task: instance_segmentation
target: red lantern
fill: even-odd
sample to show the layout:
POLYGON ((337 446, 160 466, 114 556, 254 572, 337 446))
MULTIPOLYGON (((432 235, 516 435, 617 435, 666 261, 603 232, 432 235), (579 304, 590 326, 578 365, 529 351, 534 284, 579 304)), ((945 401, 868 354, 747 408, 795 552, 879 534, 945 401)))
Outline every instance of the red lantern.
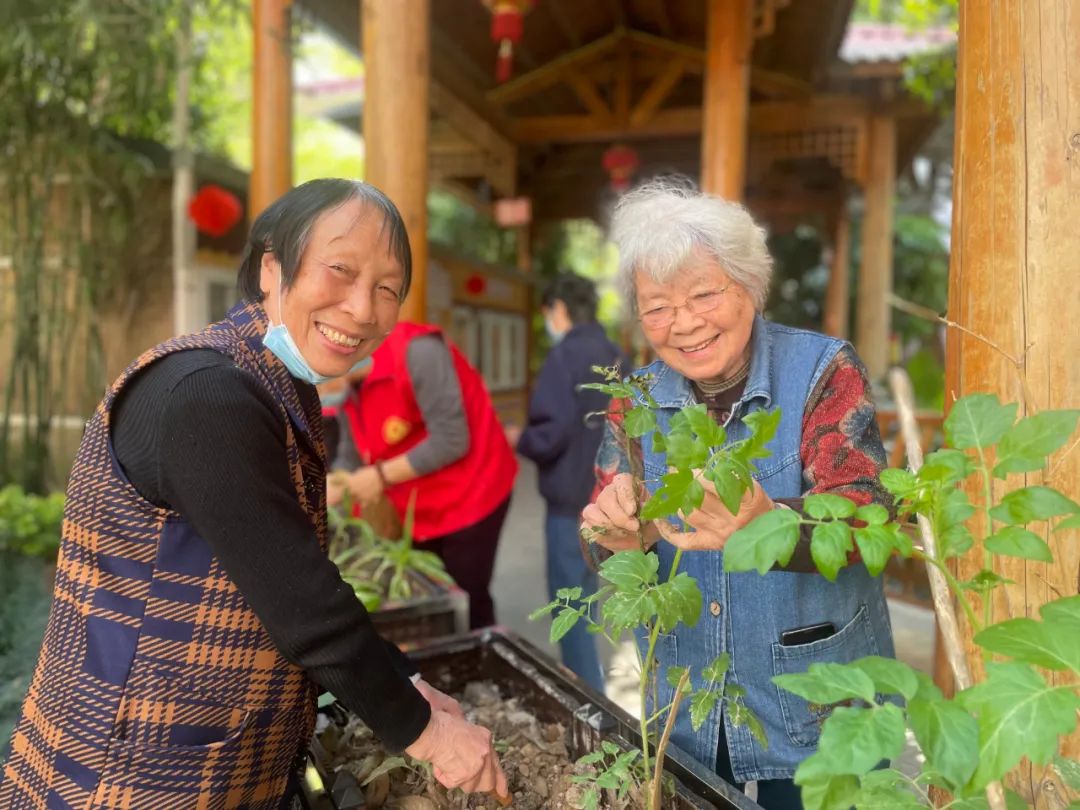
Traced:
POLYGON ((523 16, 534 5, 534 0, 482 0, 492 15, 490 34, 492 41, 499 43, 498 54, 496 65, 496 80, 501 83, 506 81, 512 76, 513 62, 513 46, 521 41, 523 34, 523 16))
POLYGON ((609 175, 612 188, 618 192, 622 192, 629 188, 633 176, 640 164, 637 152, 633 149, 623 144, 615 144, 604 153, 602 161, 604 169, 609 175))
POLYGON ((470 295, 477 296, 482 295, 486 289, 486 278, 478 274, 471 274, 466 280, 465 284, 466 290, 470 295))
POLYGON ((239 199, 226 189, 211 184, 202 187, 196 195, 189 201, 188 215, 199 231, 214 237, 221 237, 231 231, 243 216, 243 207, 239 199))

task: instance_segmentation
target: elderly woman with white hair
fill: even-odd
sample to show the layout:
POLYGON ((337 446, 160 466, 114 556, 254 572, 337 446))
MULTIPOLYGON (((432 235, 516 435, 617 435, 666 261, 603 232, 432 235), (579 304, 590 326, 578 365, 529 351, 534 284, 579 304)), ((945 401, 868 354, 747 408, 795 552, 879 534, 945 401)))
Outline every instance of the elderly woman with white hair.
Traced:
MULTIPOLYGON (((759 461, 753 486, 735 515, 726 509, 708 482, 702 508, 684 517, 691 531, 675 533, 638 520, 637 511, 645 493, 633 482, 620 415, 612 412, 597 458, 597 485, 592 503, 582 511, 583 526, 599 530, 597 542, 610 552, 638 547, 638 530, 661 557, 661 572, 669 570, 677 546, 687 550, 680 567, 698 580, 706 607, 695 628, 681 627, 657 644, 661 672, 669 665, 689 666, 695 674, 724 651, 732 657, 727 679, 746 690, 745 702, 764 724, 769 746, 758 744, 746 725, 736 725, 718 706, 696 734, 683 711, 672 738, 675 743, 734 784, 758 781, 758 803, 771 810, 803 807, 792 777, 798 764, 816 749, 821 724, 830 707, 810 703, 771 684, 773 675, 804 671, 814 662, 847 662, 868 655, 893 656, 891 629, 881 583, 861 565, 848 566, 831 583, 815 571, 809 552, 809 537, 802 538, 791 564, 760 577, 757 573, 724 574, 721 550, 732 533, 772 508, 800 509, 804 496, 828 491, 861 503, 892 504, 877 478, 885 461, 866 372, 852 347, 842 340, 769 322, 762 315, 772 271, 764 233, 742 206, 697 192, 687 185, 655 180, 624 196, 615 209, 611 231, 620 255, 619 273, 628 302, 658 360, 642 370, 652 375, 660 429, 684 406, 703 402, 732 443, 749 435, 744 419, 754 411, 780 409, 783 414, 768 457, 759 461)), ((654 489, 668 465, 648 434, 628 446, 640 457, 647 488, 654 489)))

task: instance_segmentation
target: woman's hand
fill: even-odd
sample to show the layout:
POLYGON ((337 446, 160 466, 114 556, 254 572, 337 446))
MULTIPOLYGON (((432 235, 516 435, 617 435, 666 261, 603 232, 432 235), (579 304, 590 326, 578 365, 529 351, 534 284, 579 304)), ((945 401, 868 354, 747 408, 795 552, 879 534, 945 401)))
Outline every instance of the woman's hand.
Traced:
POLYGON ((500 797, 508 796, 507 781, 494 750, 490 731, 444 711, 433 708, 429 723, 416 741, 404 751, 412 757, 430 762, 436 779, 447 788, 459 788, 468 793, 493 791, 500 797))
POLYGON ((337 506, 343 501, 345 493, 348 489, 349 473, 339 470, 330 473, 327 477, 327 502, 328 506, 337 506))
POLYGON ((678 532, 668 523, 661 524, 661 533, 665 540, 680 548, 687 550, 721 550, 731 535, 754 519, 774 508, 774 504, 755 479, 752 489, 744 494, 737 514, 732 514, 724 505, 718 496, 714 485, 706 479, 699 478, 705 492, 705 497, 700 508, 682 518, 697 531, 678 532))
MULTIPOLYGON (((637 516, 639 500, 632 475, 620 472, 601 492, 595 502, 585 507, 582 513, 582 530, 591 529, 596 543, 614 552, 641 548, 638 533, 643 527, 637 516)), ((646 548, 652 545, 660 538, 654 526, 648 522, 643 531, 646 548)))
POLYGON ((433 711, 443 711, 464 721, 465 715, 458 701, 435 688, 422 679, 418 679, 414 685, 431 707, 433 711))
POLYGON ((363 508, 371 507, 380 499, 384 492, 382 478, 374 465, 366 465, 349 474, 348 478, 347 487, 354 500, 363 508))

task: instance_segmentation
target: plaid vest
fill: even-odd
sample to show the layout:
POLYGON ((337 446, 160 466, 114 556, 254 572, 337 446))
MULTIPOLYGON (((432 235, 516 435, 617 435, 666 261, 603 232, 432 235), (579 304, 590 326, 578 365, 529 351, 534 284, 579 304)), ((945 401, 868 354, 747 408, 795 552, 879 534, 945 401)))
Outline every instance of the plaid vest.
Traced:
POLYGON ((236 306, 225 319, 196 334, 173 339, 145 353, 113 384, 88 424, 69 481, 52 609, 41 653, 12 740, 0 787, 0 807, 153 810, 168 808, 279 808, 296 761, 313 732, 315 688, 301 669, 285 660, 205 542, 179 514, 146 502, 126 479, 112 451, 109 435, 110 412, 116 397, 133 375, 169 353, 190 349, 213 349, 226 355, 265 386, 279 407, 296 494, 326 549, 325 457, 319 409, 305 409, 285 367, 262 345, 267 316, 258 304, 236 306))

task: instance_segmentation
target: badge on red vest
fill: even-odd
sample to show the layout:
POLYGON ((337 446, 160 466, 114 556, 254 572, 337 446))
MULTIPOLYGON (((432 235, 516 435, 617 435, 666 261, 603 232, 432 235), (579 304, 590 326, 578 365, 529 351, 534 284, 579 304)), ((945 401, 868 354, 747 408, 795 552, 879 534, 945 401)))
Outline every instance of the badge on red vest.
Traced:
POLYGON ((396 415, 392 415, 384 421, 381 431, 384 442, 388 445, 394 445, 400 442, 410 435, 413 426, 405 419, 396 415))

